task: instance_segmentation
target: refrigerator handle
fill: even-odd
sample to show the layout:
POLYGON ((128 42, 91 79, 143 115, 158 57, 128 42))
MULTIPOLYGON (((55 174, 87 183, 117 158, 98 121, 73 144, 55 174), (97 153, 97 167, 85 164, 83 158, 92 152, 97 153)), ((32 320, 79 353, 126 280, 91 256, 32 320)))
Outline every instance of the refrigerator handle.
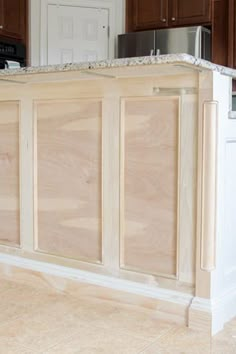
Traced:
POLYGON ((159 56, 160 54, 160 49, 155 49, 157 50, 151 49, 150 52, 150 56, 154 56, 153 55, 159 56))

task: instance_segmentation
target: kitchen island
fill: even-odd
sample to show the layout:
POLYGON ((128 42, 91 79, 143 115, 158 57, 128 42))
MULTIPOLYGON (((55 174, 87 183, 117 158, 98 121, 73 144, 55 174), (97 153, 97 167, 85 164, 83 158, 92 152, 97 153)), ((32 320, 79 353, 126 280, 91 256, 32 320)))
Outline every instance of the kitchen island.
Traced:
POLYGON ((16 266, 89 282, 133 293, 157 301, 156 309, 171 319, 195 329, 202 329, 213 334, 221 330, 226 322, 236 314, 236 223, 234 210, 236 170, 236 121, 231 111, 232 78, 236 76, 236 71, 182 54, 96 62, 0 71, 0 262, 10 267, 16 266))

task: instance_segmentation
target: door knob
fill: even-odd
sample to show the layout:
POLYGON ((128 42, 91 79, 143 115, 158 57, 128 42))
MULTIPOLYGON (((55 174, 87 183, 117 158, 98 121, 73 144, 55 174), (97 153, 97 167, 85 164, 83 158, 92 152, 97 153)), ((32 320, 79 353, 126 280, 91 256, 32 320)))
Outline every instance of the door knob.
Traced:
POLYGON ((175 21, 177 19, 174 17, 172 17, 172 21, 175 21))
POLYGON ((166 19, 164 18, 163 17, 162 22, 166 22, 166 19))
POLYGON ((0 25, 0 29, 3 29, 3 27, 4 26, 0 25))

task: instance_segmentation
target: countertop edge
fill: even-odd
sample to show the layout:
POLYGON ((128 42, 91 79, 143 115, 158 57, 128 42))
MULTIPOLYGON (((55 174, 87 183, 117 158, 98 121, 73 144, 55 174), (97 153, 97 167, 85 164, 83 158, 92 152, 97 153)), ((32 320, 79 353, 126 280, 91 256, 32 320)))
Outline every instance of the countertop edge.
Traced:
POLYGON ((197 58, 187 54, 167 54, 169 55, 151 56, 130 58, 118 59, 105 60, 92 62, 74 63, 65 64, 59 65, 53 65, 34 67, 29 67, 16 69, 12 69, 0 70, 0 77, 9 77, 21 75, 28 75, 46 73, 68 72, 75 71, 85 71, 98 69, 113 68, 117 68, 133 66, 158 65, 164 64, 181 65, 189 65, 194 69, 200 69, 214 71, 218 72, 223 75, 229 76, 236 79, 236 70, 230 68, 215 64, 205 60, 197 58))

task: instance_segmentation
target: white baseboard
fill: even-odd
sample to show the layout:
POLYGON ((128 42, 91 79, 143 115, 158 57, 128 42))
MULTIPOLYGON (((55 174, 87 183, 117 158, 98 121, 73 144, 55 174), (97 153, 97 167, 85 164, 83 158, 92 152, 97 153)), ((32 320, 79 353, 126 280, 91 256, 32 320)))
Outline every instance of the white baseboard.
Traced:
POLYGON ((154 287, 140 283, 130 281, 113 277, 98 274, 53 264, 29 259, 21 257, 0 253, 0 263, 18 267, 21 268, 48 274, 73 280, 92 284, 113 289, 130 293, 177 304, 182 306, 188 308, 192 302, 193 296, 172 290, 154 287))
POLYGON ((196 297, 194 298, 190 307, 189 325, 192 328, 202 329, 209 330, 213 336, 214 335, 223 329, 225 324, 226 323, 236 316, 236 288, 233 288, 223 294, 218 298, 210 300, 196 297), (202 323, 205 322, 205 325, 202 323))

